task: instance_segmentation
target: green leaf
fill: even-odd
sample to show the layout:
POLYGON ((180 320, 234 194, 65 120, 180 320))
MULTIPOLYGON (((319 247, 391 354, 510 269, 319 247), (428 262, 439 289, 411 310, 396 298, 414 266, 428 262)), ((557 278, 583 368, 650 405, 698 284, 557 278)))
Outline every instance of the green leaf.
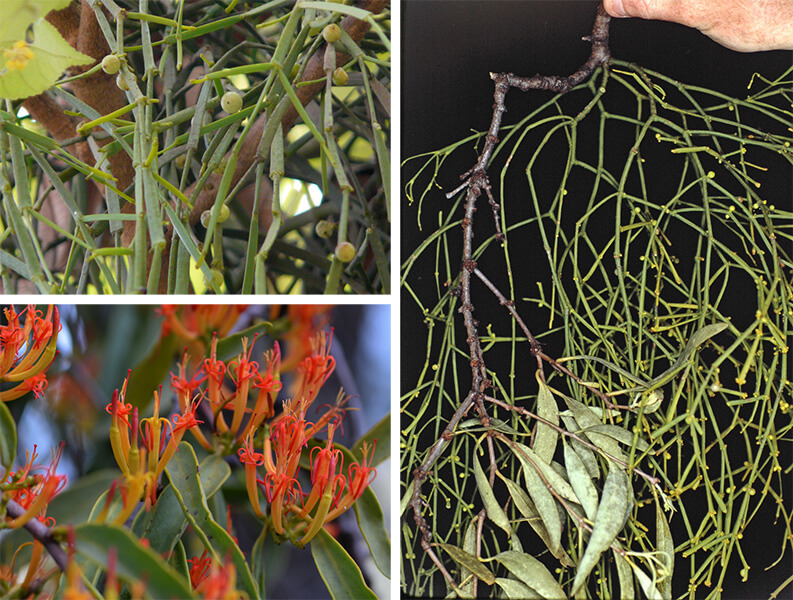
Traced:
POLYGON ((620 589, 619 600, 632 600, 636 597, 635 593, 632 570, 630 565, 626 559, 617 551, 613 549, 614 563, 617 571, 620 589))
POLYGON ((9 410, 4 402, 0 402, 0 463, 5 469, 7 474, 13 466, 17 451, 17 431, 15 422, 9 410))
POLYGON ((12 44, 20 41, 24 43, 24 36, 15 40, 5 40, 0 47, 0 97, 13 100, 38 95, 52 86, 64 70, 72 66, 91 64, 93 59, 73 49, 53 25, 41 18, 33 24, 33 42, 24 49, 26 53, 26 63, 20 68, 8 67, 9 57, 17 55, 20 51, 13 48, 12 44))
MULTIPOLYGON (((545 480, 546 484, 565 499, 575 503, 579 501, 573 489, 568 481, 557 472, 553 466, 543 461, 533 450, 522 444, 515 442, 514 446, 520 450, 516 453, 519 457, 525 468, 528 460, 541 474, 545 480)), ((565 468, 559 467, 563 470, 565 468)))
POLYGON ((125 401, 140 409, 145 409, 153 400, 153 394, 163 382, 172 367, 174 355, 178 350, 178 338, 173 334, 168 334, 157 342, 149 353, 132 371, 127 387, 125 401))
MULTIPOLYGON (((140 520, 136 519, 133 525, 133 532, 139 537, 149 539, 150 547, 161 554, 167 554, 172 550, 186 528, 187 521, 173 486, 167 485, 160 494, 154 508, 148 515, 140 520)), ((212 498, 230 475, 231 469, 225 461, 216 456, 209 456, 202 461, 199 468, 201 486, 207 498, 212 498)))
MULTIPOLYGON (((550 464, 555 453, 559 435, 557 430, 552 427, 541 422, 538 422, 533 445, 533 450, 546 464, 550 464)), ((551 391, 538 370, 536 374, 536 378, 539 385, 539 391, 537 401, 537 414, 544 419, 556 425, 559 425, 559 414, 558 407, 551 391)))
POLYGON ((385 460, 390 457, 390 429, 391 427, 390 414, 388 414, 357 440, 351 449, 354 455, 360 459, 362 452, 364 442, 374 449, 371 465, 376 466, 385 460))
POLYGON ((496 578, 495 583, 504 591, 507 598, 518 600, 534 600, 542 597, 532 588, 520 581, 512 579, 502 578, 496 578))
POLYGON ((495 497, 493 490, 480 464, 475 451, 472 459, 477 487, 487 513, 488 518, 506 532, 508 536, 512 536, 512 528, 509 519, 495 497))
POLYGON ((495 581, 495 575, 474 555, 456 546, 450 544, 440 543, 436 544, 443 549, 460 567, 472 573, 488 585, 492 585, 495 581))
POLYGON ((671 600, 672 594, 672 580, 674 569, 675 547, 670 528, 661 503, 656 496, 656 549, 664 555, 663 559, 665 563, 666 569, 665 577, 659 582, 658 589, 664 600, 671 600))
POLYGON ((604 551, 608 549, 623 528, 629 514, 633 500, 629 477, 623 470, 610 464, 599 506, 588 545, 579 563, 572 588, 573 596, 584 583, 604 551))
POLYGON ((229 554, 236 568, 238 579, 250 597, 258 597, 258 591, 247 563, 240 549, 225 529, 214 520, 209 509, 206 496, 198 475, 199 467, 193 446, 186 442, 180 442, 178 451, 166 467, 166 472, 186 518, 209 551, 222 557, 229 554))
POLYGON ((533 502, 526 492, 515 482, 505 477, 499 472, 496 473, 506 484, 516 507, 526 519, 529 524, 546 545, 551 553, 560 561, 562 565, 574 568, 575 564, 565 551, 560 544, 554 544, 549 535, 533 502))
POLYGON ((565 597, 564 590, 544 564, 529 554, 512 551, 504 551, 493 557, 521 581, 534 590, 543 598, 553 600, 565 597))
POLYGON ((568 444, 564 442, 564 451, 565 463, 572 488, 587 516, 590 520, 594 521, 598 507, 598 494, 594 484, 582 460, 572 447, 568 444))
POLYGON ((147 594, 154 598, 195 598, 194 594, 188 581, 183 578, 152 549, 143 547, 140 543, 127 529, 113 525, 104 525, 93 523, 86 523, 75 528, 75 545, 77 553, 106 570, 108 566, 108 558, 110 550, 115 548, 117 559, 116 569, 119 578, 129 583, 136 582, 144 582, 147 594))
POLYGON ((226 360, 238 356, 242 350, 242 338, 247 338, 250 343, 253 339, 254 335, 271 331, 273 326, 271 322, 267 321, 262 321, 251 326, 245 329, 218 340, 217 345, 217 356, 219 360, 226 360))
POLYGON ((353 506, 361 532, 366 542, 376 566, 385 576, 390 578, 390 541, 382 510, 376 496, 368 486, 359 499, 355 502, 353 506))
POLYGON ((521 451, 514 452, 518 457, 522 465, 528 493, 532 500, 548 535, 547 546, 555 556, 560 556, 564 551, 561 546, 561 536, 562 526, 556 502, 545 483, 537 473, 528 459, 523 456, 521 451))
POLYGON ((72 0, 3 0, 3 17, 0 21, 0 47, 11 44, 15 41, 25 38, 26 30, 30 24, 54 10, 59 10, 68 6, 72 0))
POLYGON ((310 542, 311 553, 317 568, 331 596, 335 600, 348 599, 377 600, 377 596, 366 584, 360 569, 356 563, 338 542, 325 529, 320 529, 319 533, 310 542))

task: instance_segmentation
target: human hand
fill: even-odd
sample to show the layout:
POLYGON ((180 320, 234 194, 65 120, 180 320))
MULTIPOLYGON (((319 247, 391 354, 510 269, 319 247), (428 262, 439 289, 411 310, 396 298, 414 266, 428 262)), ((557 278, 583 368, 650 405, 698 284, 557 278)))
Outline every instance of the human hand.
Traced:
POLYGON ((731 49, 742 52, 784 49, 793 50, 793 0, 603 0, 604 9, 613 17, 637 17, 675 22, 697 29, 715 41, 731 49))

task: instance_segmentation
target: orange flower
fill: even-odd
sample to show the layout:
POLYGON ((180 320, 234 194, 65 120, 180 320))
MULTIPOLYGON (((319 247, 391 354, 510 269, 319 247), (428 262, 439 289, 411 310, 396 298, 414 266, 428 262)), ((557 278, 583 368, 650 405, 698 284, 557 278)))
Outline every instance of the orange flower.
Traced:
POLYGON ((23 310, 26 319, 23 326, 20 322, 20 316, 13 307, 4 309, 7 325, 0 327, 0 381, 21 382, 17 385, 0 393, 0 401, 9 401, 18 398, 32 390, 38 397, 47 386, 45 371, 50 367, 57 350, 57 334, 60 329, 58 309, 50 305, 45 317, 32 305, 23 310))

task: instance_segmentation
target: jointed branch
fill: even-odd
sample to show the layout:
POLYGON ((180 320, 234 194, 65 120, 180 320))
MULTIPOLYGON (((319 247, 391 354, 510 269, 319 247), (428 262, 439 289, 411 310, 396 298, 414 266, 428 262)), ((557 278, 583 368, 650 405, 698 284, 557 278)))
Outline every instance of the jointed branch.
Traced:
POLYGON ((477 329, 478 324, 473 315, 474 308, 471 298, 471 273, 475 274, 499 299, 500 303, 506 307, 524 332, 531 345, 531 353, 536 358, 540 372, 544 360, 554 368, 570 376, 574 375, 543 353, 541 347, 517 313, 512 302, 504 297, 477 267, 473 257, 473 223, 477 201, 482 192, 486 194, 494 216, 497 238, 503 238, 498 217, 499 205, 494 199, 486 170, 497 143, 503 115, 506 109, 505 101, 507 92, 513 87, 524 91, 535 89, 565 93, 588 78, 594 71, 609 61, 608 36, 610 18, 600 5, 591 35, 583 39, 592 42, 592 52, 586 63, 570 76, 547 76, 519 77, 510 73, 490 74, 495 84, 493 115, 482 150, 473 168, 460 177, 465 181, 446 196, 450 198, 466 189, 462 264, 460 284, 461 311, 466 330, 472 376, 471 389, 449 422, 439 438, 430 449, 421 465, 414 471, 412 496, 410 503, 422 547, 450 585, 454 587, 454 582, 431 548, 431 533, 422 513, 421 485, 451 439, 460 420, 475 403, 479 417, 485 427, 490 426, 490 419, 483 402, 486 397, 485 390, 492 385, 487 376, 487 370, 477 329))

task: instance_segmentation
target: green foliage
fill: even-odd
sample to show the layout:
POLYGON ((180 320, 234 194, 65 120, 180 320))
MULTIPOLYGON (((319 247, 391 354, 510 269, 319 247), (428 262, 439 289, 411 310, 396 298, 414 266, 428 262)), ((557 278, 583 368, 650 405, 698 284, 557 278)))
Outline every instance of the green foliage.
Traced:
MULTIPOLYGON (((721 597, 728 571, 743 577, 785 563, 793 537, 790 478, 791 392, 789 349, 793 308, 790 204, 774 204, 774 171, 793 165, 790 101, 793 69, 770 81, 756 75, 747 98, 733 98, 616 60, 565 96, 543 99, 514 125, 503 126, 489 171, 505 240, 477 233, 473 256, 488 279, 507 273, 501 290, 543 345, 543 371, 533 378, 538 360, 515 322, 486 309, 476 278, 472 287, 492 398, 483 398, 490 422, 472 414, 460 424, 421 488, 420 511, 429 524, 436 561, 421 546, 410 505, 415 473, 471 387, 469 345, 459 334, 458 253, 462 195, 436 216, 424 241, 406 253, 401 282, 427 325, 425 364, 404 392, 402 410, 403 592, 417 596, 445 594, 520 597, 721 597), (767 537, 769 522, 756 523, 759 508, 775 503, 774 528, 782 529, 780 555, 773 565, 760 564, 744 549, 745 539, 767 537), (481 538, 468 536, 486 515, 481 538), (485 564, 488 574, 472 562, 473 555, 485 564), (487 444, 484 463, 477 454, 487 444)), ((420 228, 428 224, 421 205, 438 190, 444 161, 485 137, 478 132, 463 141, 408 160, 406 191, 420 228)), ((488 219, 486 200, 480 198, 478 220, 488 219)))
POLYGON ((69 0, 4 0, 4 22, 0 35, 0 149, 3 208, 0 218, 0 276, 4 292, 75 293, 388 293, 390 240, 389 139, 390 123, 390 15, 388 7, 377 14, 338 2, 205 3, 116 0, 107 11, 96 9, 93 29, 119 63, 118 88, 95 85, 105 77, 100 63, 55 81, 66 68, 92 62, 69 46, 42 14, 69 4, 69 0), (314 235, 314 224, 327 219, 339 225, 332 240, 314 235), (15 103, 11 100, 35 95, 47 90, 48 105, 41 115, 33 103, 15 103), (369 32, 354 38, 344 28, 344 18, 360 18, 369 32), (333 255, 336 245, 348 243, 358 250, 352 261, 343 263, 333 255), (322 30, 329 24, 344 34, 326 53, 322 30), (227 114, 220 103, 227 92, 239 99, 243 109, 227 114), (33 18, 33 44, 14 49, 33 18), (350 77, 343 85, 334 85, 329 75, 342 66, 350 77), (118 108, 108 112, 104 108, 113 96, 118 95, 118 108), (17 56, 23 69, 3 68, 17 56), (225 222, 217 217, 230 209, 231 218, 225 222), (14 17, 21 10, 30 20, 14 17))

